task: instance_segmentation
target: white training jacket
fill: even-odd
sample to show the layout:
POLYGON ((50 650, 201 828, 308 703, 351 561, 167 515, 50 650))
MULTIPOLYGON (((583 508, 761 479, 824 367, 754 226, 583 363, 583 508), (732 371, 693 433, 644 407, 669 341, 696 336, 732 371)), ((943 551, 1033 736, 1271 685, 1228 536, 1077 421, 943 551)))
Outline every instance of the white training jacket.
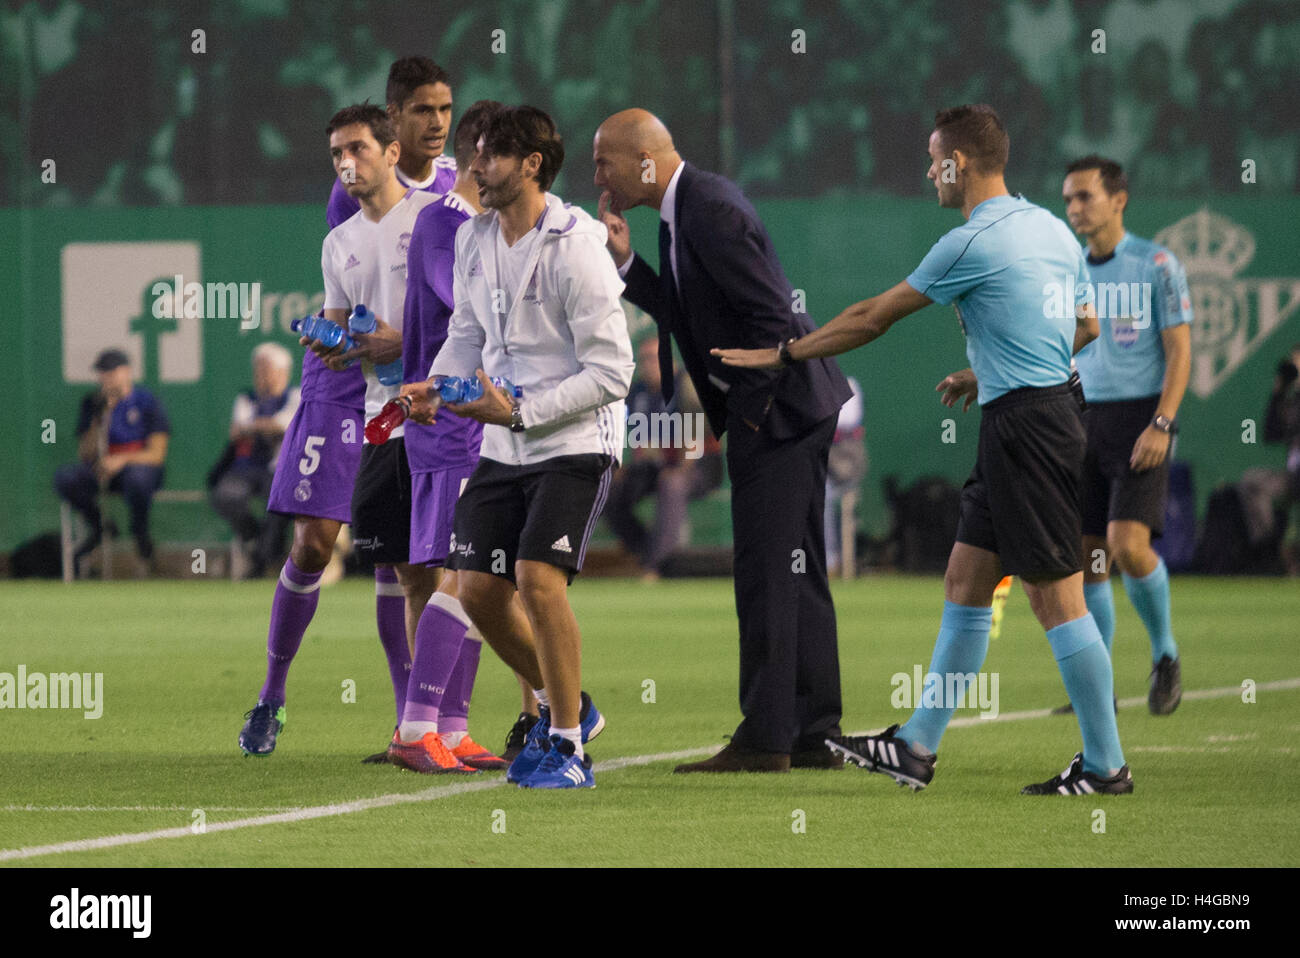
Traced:
POLYGON ((503 303, 495 271, 495 247, 499 230, 498 213, 491 209, 463 223, 456 234, 453 279, 454 308, 447 339, 432 363, 429 375, 473 376, 480 367, 490 376, 504 377, 524 391, 519 407, 526 431, 514 434, 507 426, 485 425, 481 456, 510 465, 532 464, 563 455, 604 453, 621 462, 625 429, 625 402, 634 370, 633 353, 620 297, 624 286, 606 249, 606 227, 579 208, 567 205, 548 192, 538 237, 507 316, 493 308, 503 303))

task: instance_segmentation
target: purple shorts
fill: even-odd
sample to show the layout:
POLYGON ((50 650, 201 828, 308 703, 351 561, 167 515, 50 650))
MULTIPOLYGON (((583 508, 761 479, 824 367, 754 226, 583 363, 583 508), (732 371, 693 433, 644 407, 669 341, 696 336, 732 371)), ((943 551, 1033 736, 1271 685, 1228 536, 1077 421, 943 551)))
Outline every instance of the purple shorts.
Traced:
POLYGON ((443 566, 447 557, 453 529, 456 502, 477 465, 477 462, 435 471, 413 472, 411 489, 410 564, 443 566))
POLYGON ((346 523, 351 521, 351 500, 362 451, 364 418, 362 410, 329 402, 303 401, 297 410, 282 442, 278 463, 267 505, 268 510, 287 515, 299 515, 332 519, 346 523))

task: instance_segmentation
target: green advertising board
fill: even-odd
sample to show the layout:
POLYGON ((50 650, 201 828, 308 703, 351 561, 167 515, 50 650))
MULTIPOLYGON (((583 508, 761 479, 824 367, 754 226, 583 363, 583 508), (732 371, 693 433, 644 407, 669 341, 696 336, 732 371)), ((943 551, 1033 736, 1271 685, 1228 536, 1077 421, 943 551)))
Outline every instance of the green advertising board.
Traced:
MULTIPOLYGON (((7 415, 0 431, 8 455, 0 459, 0 481, 8 492, 0 521, 0 551, 58 526, 58 503, 51 484, 55 468, 76 458, 75 425, 80 397, 94 385, 90 364, 103 347, 125 348, 140 379, 162 399, 174 424, 165 486, 197 490, 224 445, 234 395, 251 384, 250 353, 262 341, 276 340, 298 350, 289 322, 320 307, 320 244, 325 232, 323 205, 237 207, 26 209, 0 210, 7 273, 3 291, 10 318, 8 348, 18 354, 2 389, 7 415)), ((1126 222, 1134 232, 1169 245, 1187 268, 1195 312, 1192 378, 1182 412, 1177 457, 1191 464, 1199 495, 1255 466, 1281 467, 1283 451, 1262 445, 1262 417, 1276 362, 1300 337, 1300 272, 1292 239, 1300 198, 1224 196, 1134 203, 1126 222)), ((871 471, 863 485, 862 519, 868 530, 882 534, 890 523, 880 490, 882 477, 940 475, 959 483, 973 464, 979 412, 963 415, 940 405, 933 386, 948 372, 966 365, 961 331, 952 308, 934 306, 898 324, 882 340, 842 358, 842 365, 863 387, 871 471)), ((960 223, 959 214, 922 200, 876 197, 762 201, 759 206, 790 280, 816 322, 825 323, 842 308, 902 280, 943 232, 960 223)), ((154 535, 163 542, 225 538, 225 526, 204 504, 159 507, 154 535)), ((634 241, 654 260, 655 214, 639 209, 630 216, 634 241)), ((648 319, 632 314, 634 335, 648 330, 648 319)), ((1031 197, 1056 210, 1057 197, 1031 197)))

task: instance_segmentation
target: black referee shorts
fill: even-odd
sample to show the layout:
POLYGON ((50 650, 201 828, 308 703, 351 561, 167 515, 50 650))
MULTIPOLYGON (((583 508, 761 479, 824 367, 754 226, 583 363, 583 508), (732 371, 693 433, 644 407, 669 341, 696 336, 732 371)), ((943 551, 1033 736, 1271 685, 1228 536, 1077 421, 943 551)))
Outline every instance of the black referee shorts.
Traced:
POLYGON ((483 457, 470 477, 456 505, 453 536, 445 568, 494 574, 515 581, 515 562, 520 559, 545 562, 566 570, 571 583, 582 565, 587 544, 608 495, 613 469, 613 457, 595 453, 560 456, 524 466, 512 466, 483 457))
POLYGON ((408 563, 410 556, 411 476, 402 437, 396 437, 381 445, 364 444, 351 502, 352 531, 354 547, 361 556, 376 564, 408 563))
POLYGON ((1170 460, 1168 455, 1160 465, 1142 472, 1134 472, 1130 466, 1130 458, 1137 439, 1151 422, 1159 402, 1159 395, 1139 399, 1107 402, 1090 402, 1085 417, 1087 448, 1084 465, 1082 503, 1084 535, 1105 537, 1109 521, 1119 520, 1137 521, 1147 526, 1155 537, 1162 533, 1169 482, 1170 460))
POLYGON ((957 541, 999 554, 1005 575, 1019 575, 1030 580, 1061 578, 1082 570, 1080 492, 1086 437, 1077 400, 1066 383, 1052 387, 1016 389, 983 406, 976 464, 962 491, 957 541))

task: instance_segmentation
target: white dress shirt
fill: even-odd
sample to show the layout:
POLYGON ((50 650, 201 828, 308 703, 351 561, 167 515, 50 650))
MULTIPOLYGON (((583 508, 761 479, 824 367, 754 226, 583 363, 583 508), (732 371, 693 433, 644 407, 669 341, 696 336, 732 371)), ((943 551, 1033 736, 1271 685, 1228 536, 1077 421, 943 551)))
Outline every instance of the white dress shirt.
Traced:
MULTIPOLYGON (((678 276, 675 225, 675 196, 678 182, 685 165, 685 161, 680 161, 666 188, 660 208, 660 219, 667 224, 670 232, 670 263, 675 286, 680 294, 680 288, 678 276)), ((625 278, 630 268, 634 254, 633 253, 618 270, 620 278, 625 278)))

